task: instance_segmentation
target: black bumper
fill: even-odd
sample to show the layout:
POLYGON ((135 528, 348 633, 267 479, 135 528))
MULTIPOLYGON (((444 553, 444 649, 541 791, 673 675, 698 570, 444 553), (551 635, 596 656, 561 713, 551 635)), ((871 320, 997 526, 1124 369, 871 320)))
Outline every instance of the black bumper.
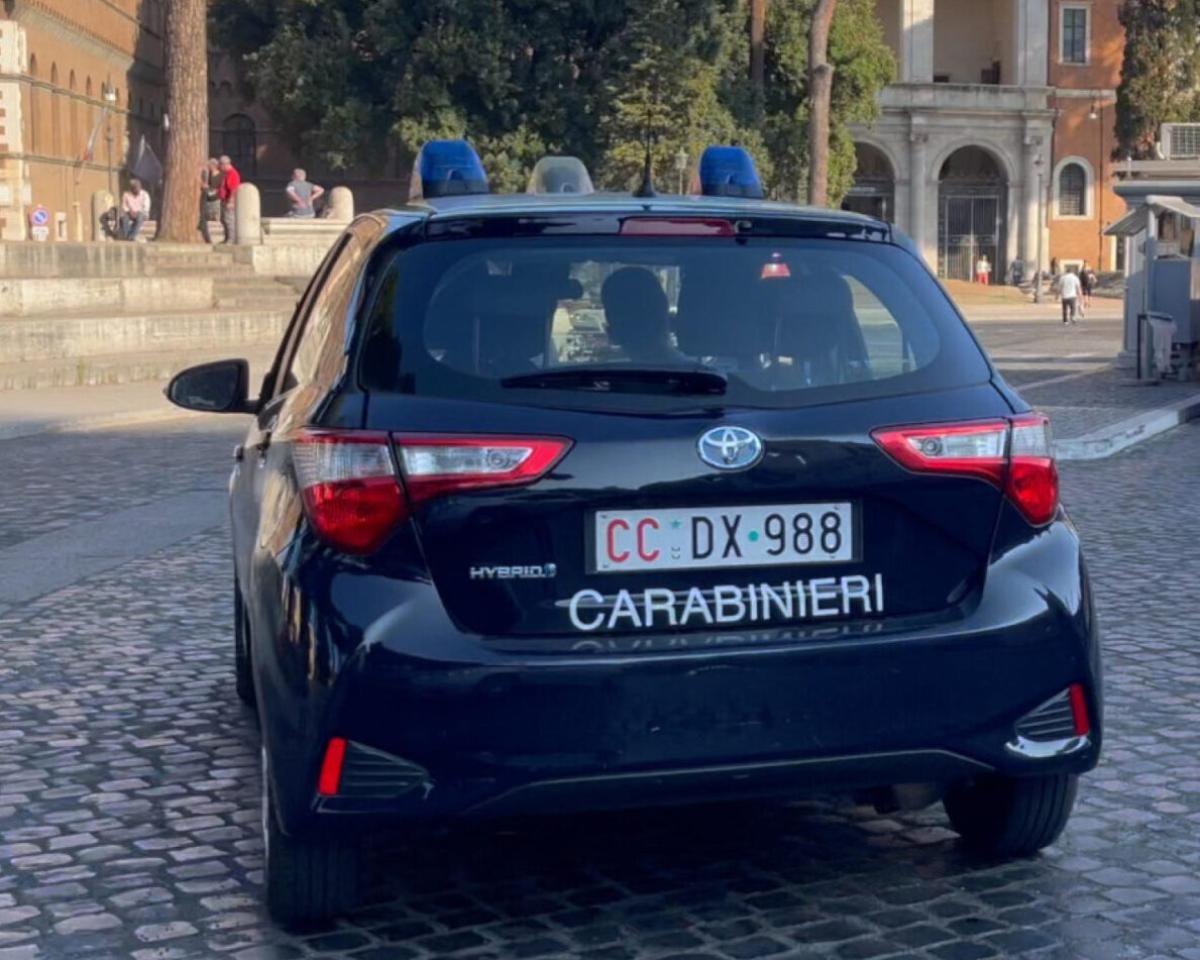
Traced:
POLYGON ((1028 576, 1028 555, 997 560, 971 609, 937 624, 832 637, 774 642, 760 631, 749 644, 726 646, 734 637, 690 635, 686 650, 568 654, 504 651, 437 621, 437 597, 419 599, 423 585, 408 585, 410 603, 393 604, 318 688, 310 680, 303 694, 274 701, 269 687, 264 698, 282 816, 288 828, 371 817, 432 821, 468 816, 638 806, 912 783, 944 783, 991 771, 1011 776, 1087 771, 1099 760, 1102 718, 1099 651, 1087 579, 1070 530, 1056 533, 1075 568, 1056 571, 1064 590, 1047 590, 1045 579, 1028 576), (1084 688, 1090 731, 1055 750, 1028 754, 1012 748, 1019 720, 1076 683, 1084 688), (348 770, 347 788, 334 797, 317 797, 315 786, 321 755, 330 736, 342 736, 371 754, 374 771, 348 770))

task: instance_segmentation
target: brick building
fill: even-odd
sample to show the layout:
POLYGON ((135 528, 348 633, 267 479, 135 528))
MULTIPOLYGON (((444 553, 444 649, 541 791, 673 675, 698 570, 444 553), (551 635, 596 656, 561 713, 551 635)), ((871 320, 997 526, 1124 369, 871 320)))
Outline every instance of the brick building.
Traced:
POLYGON ((1116 90, 1120 82, 1125 35, 1117 17, 1120 0, 1053 0, 1050 21, 1050 58, 1049 81, 1054 92, 1051 101, 1056 113, 1053 142, 1053 165, 1049 203, 1049 250, 1063 265, 1077 265, 1087 261, 1099 270, 1116 270, 1118 251, 1115 238, 1104 238, 1104 229, 1126 212, 1124 201, 1114 193, 1116 90))
POLYGON ((1017 259, 1032 268, 1040 245, 1044 267, 1054 258, 1066 263, 1087 261, 1111 270, 1116 248, 1102 238, 1103 228, 1125 209, 1111 189, 1115 97, 1122 63, 1123 31, 1117 19, 1118 0, 876 0, 876 11, 899 66, 899 78, 880 93, 880 120, 854 129, 859 165, 856 182, 844 206, 890 219, 911 235, 940 276, 968 279, 979 256, 986 255, 998 280, 1017 259))
POLYGON ((29 210, 40 204, 50 212, 50 239, 75 240, 90 239, 91 197, 95 192, 118 187, 129 149, 144 133, 155 150, 161 147, 161 118, 164 106, 163 51, 164 0, 4 0, 0 22, 0 240, 27 238, 29 210))

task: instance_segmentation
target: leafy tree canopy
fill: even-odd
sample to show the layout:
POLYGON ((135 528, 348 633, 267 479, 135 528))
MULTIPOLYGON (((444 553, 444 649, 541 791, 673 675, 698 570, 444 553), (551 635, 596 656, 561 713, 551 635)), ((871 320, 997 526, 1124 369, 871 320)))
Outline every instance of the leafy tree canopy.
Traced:
MULTIPOLYGON (((395 150, 410 155, 430 137, 468 136, 480 151, 496 190, 520 190, 535 160, 548 152, 582 157, 599 185, 625 189, 637 181, 649 137, 659 188, 675 187, 677 154, 685 151, 692 171, 701 150, 708 143, 739 142, 751 148, 773 196, 795 198, 800 191, 806 162, 807 26, 813 0, 772 3, 766 32, 766 96, 759 110, 749 85, 748 0, 212 0, 212 26, 217 43, 240 60, 250 89, 303 154, 318 157, 337 170, 352 166, 381 169, 395 150)), ((853 180, 854 152, 846 124, 874 119, 876 92, 894 76, 894 62, 874 13, 874 0, 841 0, 832 32, 830 58, 835 65, 830 196, 838 199, 853 180)))
POLYGON ((1120 18, 1126 32, 1122 80, 1118 92, 1117 129, 1120 152, 1142 158, 1152 156, 1160 125, 1165 122, 1200 122, 1200 0, 1125 0, 1120 9, 1120 18))

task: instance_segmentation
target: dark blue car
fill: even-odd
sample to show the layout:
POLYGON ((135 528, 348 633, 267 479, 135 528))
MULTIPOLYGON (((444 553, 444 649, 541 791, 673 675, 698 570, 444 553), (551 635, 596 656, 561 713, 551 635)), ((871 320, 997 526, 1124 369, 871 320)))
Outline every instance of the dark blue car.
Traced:
POLYGON ((294 925, 331 916, 355 902, 357 839, 383 826, 415 830, 456 818, 642 806, 845 789, 893 810, 941 802, 963 842, 990 855, 1025 856, 1053 842, 1068 820, 1079 774, 1096 765, 1101 743, 1100 660, 1092 601, 1077 534, 1060 505, 1048 424, 1005 384, 910 244, 887 224, 858 216, 760 201, 752 178, 722 172, 727 150, 702 169, 700 196, 598 195, 568 176, 555 193, 489 196, 475 161, 452 144, 419 160, 421 200, 355 219, 312 279, 256 400, 243 360, 193 367, 173 380, 168 394, 183 407, 254 415, 231 478, 237 690, 262 722, 267 900, 275 918, 294 925))

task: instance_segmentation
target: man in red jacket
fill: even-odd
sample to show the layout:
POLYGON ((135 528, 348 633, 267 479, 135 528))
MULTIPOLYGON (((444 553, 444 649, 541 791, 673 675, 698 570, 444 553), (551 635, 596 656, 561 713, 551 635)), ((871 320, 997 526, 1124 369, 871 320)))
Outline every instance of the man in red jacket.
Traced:
POLYGON ((225 232, 224 244, 230 244, 236 241, 235 199, 237 191, 241 184, 241 177, 228 155, 224 155, 219 158, 220 168, 224 176, 218 192, 218 197, 221 203, 221 219, 225 232))

